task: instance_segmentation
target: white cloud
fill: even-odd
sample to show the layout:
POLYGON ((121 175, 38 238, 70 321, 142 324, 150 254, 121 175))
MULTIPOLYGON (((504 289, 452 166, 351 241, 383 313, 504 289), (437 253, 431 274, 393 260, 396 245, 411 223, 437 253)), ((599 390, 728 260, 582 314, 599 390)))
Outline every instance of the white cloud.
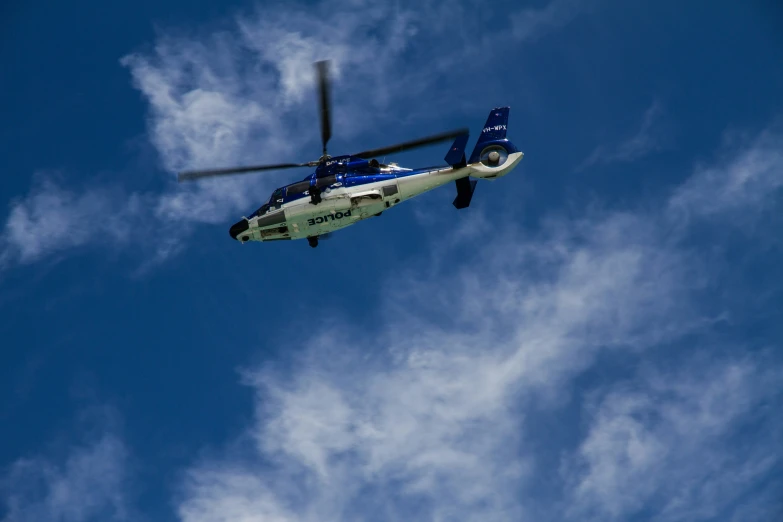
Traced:
POLYGON ((232 521, 255 522, 286 522, 298 520, 292 514, 282 507, 256 474, 245 472, 239 469, 220 469, 191 471, 186 479, 186 490, 191 497, 181 504, 177 510, 180 519, 194 522, 228 522, 232 521))
POLYGON ((640 128, 635 134, 626 140, 614 146, 599 145, 582 163, 577 170, 580 170, 595 164, 628 163, 635 161, 661 148, 664 143, 663 126, 661 120, 663 109, 659 101, 655 101, 645 112, 640 128))
POLYGON ((421 96, 416 105, 408 105, 405 110, 419 111, 440 97, 427 89, 442 73, 442 68, 455 61, 465 48, 455 41, 444 42, 439 38, 455 19, 454 9, 446 9, 425 1, 405 8, 385 2, 351 2, 340 0, 309 5, 290 3, 283 12, 277 7, 259 7, 254 14, 237 16, 229 29, 196 38, 161 37, 152 53, 135 53, 123 58, 122 63, 130 69, 136 85, 151 104, 151 137, 168 171, 260 161, 311 160, 320 155, 313 62, 320 59, 332 59, 335 83, 333 135, 339 139, 351 138, 361 130, 374 129, 399 113, 399 103, 393 114, 388 105, 421 96), (434 53, 439 55, 438 61, 423 68, 409 66, 424 61, 434 53), (285 23, 295 18, 296 24, 285 23))
POLYGON ((526 8, 512 16, 512 32, 517 39, 535 41, 547 34, 566 26, 589 7, 586 3, 580 0, 552 0, 544 6, 539 8, 526 8))
POLYGON ((84 446, 73 447, 63 462, 56 462, 42 457, 18 459, 0 478, 0 497, 5 505, 6 513, 3 522, 59 522, 118 521, 127 519, 126 498, 126 467, 127 452, 123 443, 114 435, 108 433, 84 446))
POLYGON ((107 188, 89 189, 79 192, 66 189, 53 178, 40 175, 27 198, 12 202, 10 213, 0 239, 0 260, 7 262, 15 261, 29 263, 64 249, 82 246, 96 240, 112 243, 121 243, 128 239, 135 215, 140 209, 140 203, 135 195, 123 197, 107 188))
MULTIPOLYGON (((780 395, 780 362, 735 361, 704 366, 689 364, 677 373, 658 368, 627 393, 615 385, 600 399, 585 440, 554 450, 533 418, 547 415, 566 430, 575 430, 573 415, 564 409, 575 396, 574 382, 601 359, 621 360, 681 345, 691 353, 704 349, 715 319, 699 299, 700 292, 721 285, 710 265, 717 262, 681 243, 684 234, 672 233, 666 204, 661 212, 591 214, 579 220, 553 219, 538 235, 526 237, 517 231, 479 243, 479 252, 436 275, 416 265, 389 278, 378 325, 369 330, 351 326, 336 316, 312 325, 316 334, 287 366, 267 366, 245 372, 245 379, 257 392, 257 418, 249 433, 257 440, 254 451, 194 465, 179 507, 184 522, 209 520, 201 515, 229 509, 233 516, 255 520, 252 498, 281 520, 333 520, 369 517, 378 520, 499 520, 590 515, 624 516, 643 506, 667 520, 681 520, 722 509, 729 513, 738 496, 722 494, 734 472, 751 483, 766 476, 779 459, 773 437, 754 439, 759 446, 751 452, 738 452, 722 438, 735 433, 755 407, 780 395), (572 451, 565 479, 552 479, 538 454, 544 451, 572 451), (649 503, 666 480, 686 479, 685 487, 669 496, 666 503, 649 503), (533 493, 544 476, 554 500, 546 506, 533 493), (627 499, 618 491, 635 480, 627 499), (697 446, 718 439, 720 445, 697 446)), ((716 167, 720 182, 731 178, 733 169, 716 167)), ((755 413, 766 421, 772 418, 757 407, 755 413)), ((691 181, 695 184, 705 173, 698 169, 691 181)))
POLYGON ((783 136, 775 126, 755 136, 731 140, 727 138, 724 143, 728 153, 723 152, 719 165, 699 165, 697 174, 680 187, 669 203, 670 212, 681 218, 709 218, 721 214, 731 216, 732 220, 742 219, 748 207, 756 210, 750 215, 760 215, 764 209, 775 203, 778 192, 783 185, 783 136))
POLYGON ((658 519, 667 521, 710 520, 721 514, 730 514, 735 501, 755 491, 781 461, 781 451, 775 442, 783 433, 783 423, 759 413, 766 405, 778 402, 783 388, 783 372, 778 360, 769 369, 752 360, 712 360, 704 358, 672 372, 654 372, 632 382, 613 386, 585 415, 590 421, 589 431, 572 461, 563 468, 566 478, 572 485, 570 510, 576 519, 585 520, 590 515, 598 520, 624 519, 654 505, 658 519), (737 431, 748 428, 742 424, 755 422, 754 430, 737 438, 737 431))
MULTIPOLYGON (((127 193, 116 187, 88 187, 80 191, 68 189, 59 177, 47 174, 39 174, 29 194, 12 202, 8 219, 0 235, 0 269, 15 265, 61 258, 63 252, 96 244, 124 247, 135 244, 137 253, 143 257, 142 269, 146 269, 166 259, 181 249, 183 240, 192 226, 183 208, 181 215, 172 210, 176 205, 170 198, 182 203, 186 196, 158 196, 151 194, 127 193), (168 201, 169 215, 160 209, 165 206, 160 201, 168 201)), ((201 207, 192 206, 190 210, 204 212, 201 221, 206 221, 207 203, 203 201, 201 207)))

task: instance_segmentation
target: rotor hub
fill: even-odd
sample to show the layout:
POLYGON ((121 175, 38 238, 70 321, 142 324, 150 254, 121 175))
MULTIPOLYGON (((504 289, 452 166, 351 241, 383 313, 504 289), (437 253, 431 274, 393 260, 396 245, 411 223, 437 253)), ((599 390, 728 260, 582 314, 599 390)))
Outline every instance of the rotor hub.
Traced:
POLYGON ((491 151, 488 156, 488 162, 491 164, 496 164, 499 162, 500 158, 500 154, 496 151, 491 151))

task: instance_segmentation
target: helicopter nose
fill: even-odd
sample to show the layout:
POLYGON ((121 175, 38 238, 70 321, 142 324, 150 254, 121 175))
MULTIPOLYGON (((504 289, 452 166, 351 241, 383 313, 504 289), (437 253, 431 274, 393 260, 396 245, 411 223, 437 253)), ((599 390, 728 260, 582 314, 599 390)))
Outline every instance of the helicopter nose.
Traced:
POLYGON ((233 239, 237 240, 239 235, 249 229, 249 223, 245 218, 231 226, 229 231, 230 235, 233 239))

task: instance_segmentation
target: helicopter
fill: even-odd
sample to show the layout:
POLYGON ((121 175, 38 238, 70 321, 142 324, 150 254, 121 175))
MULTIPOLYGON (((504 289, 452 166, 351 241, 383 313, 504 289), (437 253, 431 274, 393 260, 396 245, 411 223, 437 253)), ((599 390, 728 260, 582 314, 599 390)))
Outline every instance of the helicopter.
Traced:
POLYGON ((479 137, 469 157, 464 154, 470 133, 466 127, 389 146, 346 155, 332 157, 327 152, 327 144, 331 136, 331 115, 329 61, 315 62, 323 150, 319 160, 302 163, 289 163, 188 171, 178 174, 178 181, 191 181, 205 178, 294 168, 315 167, 315 171, 300 181, 275 189, 268 201, 255 211, 230 227, 229 236, 243 244, 252 241, 271 241, 305 239, 314 248, 334 231, 375 216, 416 196, 451 182, 455 182, 457 194, 452 204, 459 210, 469 207, 478 179, 493 180, 508 174, 524 156, 506 137, 510 107, 498 107, 491 110, 479 137), (444 159, 447 165, 438 167, 404 168, 393 162, 381 163, 375 158, 451 140, 452 144, 444 159))

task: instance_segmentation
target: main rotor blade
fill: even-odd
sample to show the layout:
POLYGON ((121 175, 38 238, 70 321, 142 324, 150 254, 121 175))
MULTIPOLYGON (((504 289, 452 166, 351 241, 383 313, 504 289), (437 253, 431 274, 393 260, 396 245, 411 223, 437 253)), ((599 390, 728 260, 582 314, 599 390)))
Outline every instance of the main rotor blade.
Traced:
POLYGON ((360 158, 367 159, 405 151, 444 141, 452 140, 458 136, 469 134, 468 128, 462 128, 441 133, 381 148, 369 150, 356 154, 351 155, 360 158))
POLYGON ((311 162, 309 163, 291 163, 267 165, 239 167, 224 168, 220 169, 199 170, 183 172, 178 174, 178 182, 189 181, 210 177, 222 176, 248 173, 272 170, 277 170, 300 167, 315 166, 318 162, 311 162))
POLYGON ((331 113, 330 90, 329 61, 320 61, 315 63, 317 72, 319 88, 319 101, 320 117, 323 151, 325 156, 327 152, 327 143, 331 136, 331 113))

